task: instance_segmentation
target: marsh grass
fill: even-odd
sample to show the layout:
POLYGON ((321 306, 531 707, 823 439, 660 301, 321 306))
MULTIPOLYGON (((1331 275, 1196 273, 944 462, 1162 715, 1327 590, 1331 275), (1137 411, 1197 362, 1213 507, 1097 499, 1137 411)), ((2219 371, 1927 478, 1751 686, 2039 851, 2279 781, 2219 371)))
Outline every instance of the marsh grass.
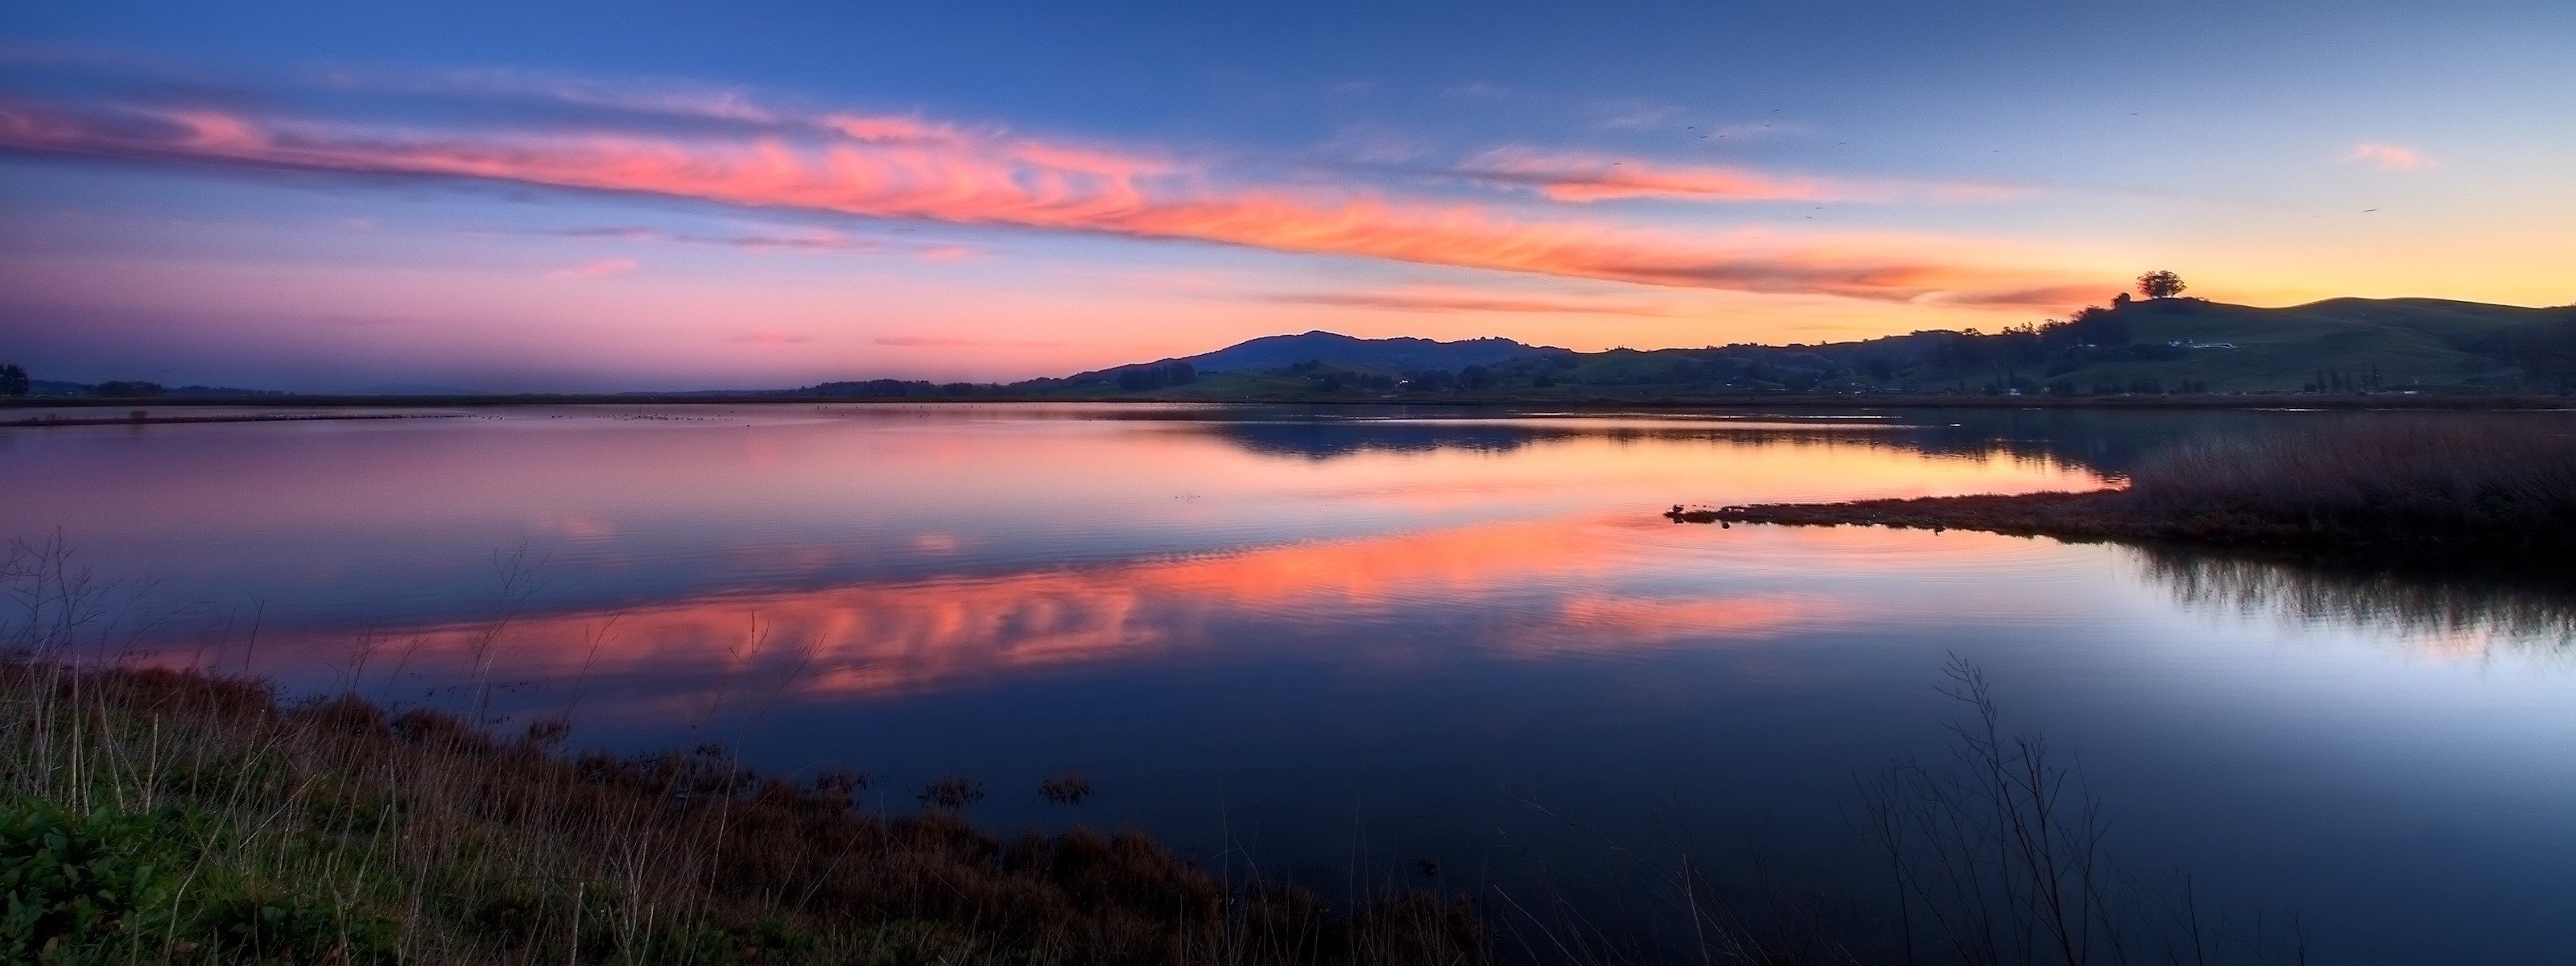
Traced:
POLYGON ((2368 424, 2181 446, 2133 472, 2127 499, 2147 514, 2202 521, 2204 527, 2275 532, 2296 542, 2407 546, 2461 546, 2529 550, 2576 546, 2576 436, 2563 425, 2526 421, 2462 424, 2393 417, 2368 424))
POLYGON ((2089 791, 2079 768, 2038 734, 2010 734, 2001 725, 2002 711, 1981 668, 1953 656, 1944 692, 1969 710, 1969 717, 1952 723, 1949 762, 1899 762, 1864 782, 1864 837, 1879 850, 1897 899, 1896 948, 1885 960, 2002 966, 2088 966, 2098 964, 2306 963, 2308 942, 2296 918, 2229 917, 2200 897, 2188 875, 2144 876, 2116 860, 2111 818, 2103 802, 2089 791))
POLYGON ((838 772, 799 784, 745 769, 720 745, 635 757, 557 752, 568 722, 548 717, 506 736, 437 710, 390 711, 350 693, 289 702, 257 678, 74 660, 113 628, 98 618, 97 585, 80 576, 57 546, 16 546, 1 566, 17 602, 0 668, 0 870, 10 904, 0 923, 0 961, 83 963, 980 963, 1475 964, 1488 960, 1484 930, 1465 902, 1395 889, 1343 906, 1283 883, 1227 883, 1134 832, 998 835, 971 826, 953 807, 894 817, 859 806, 860 777, 838 772))
POLYGON ((2103 540, 2255 550, 2340 553, 2355 557, 2427 556, 2492 563, 2498 555, 2535 561, 2576 547, 2576 432, 2531 421, 2476 426, 2390 417, 2384 422, 2178 446, 2133 471, 2127 487, 2081 492, 2049 492, 1695 508, 1677 505, 1664 515, 1675 522, 1961 529, 2085 542, 2103 540))

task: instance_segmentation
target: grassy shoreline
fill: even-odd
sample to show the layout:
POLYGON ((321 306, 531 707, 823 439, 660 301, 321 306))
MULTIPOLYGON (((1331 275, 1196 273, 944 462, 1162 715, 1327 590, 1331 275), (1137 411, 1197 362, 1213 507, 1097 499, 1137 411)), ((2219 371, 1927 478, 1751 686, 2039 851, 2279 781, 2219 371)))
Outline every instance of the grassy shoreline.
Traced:
POLYGON ((1936 530, 1963 529, 2091 543, 2106 540, 2248 549, 2450 557, 2557 554, 2576 547, 2576 436, 2528 426, 2469 435, 2431 424, 2393 424, 2187 446, 2166 453, 2132 473, 2126 487, 2082 492, 2053 492, 1671 509, 1664 516, 1681 523, 1757 523, 1816 526, 1867 525, 1936 530))
POLYGON ((2576 397, 2548 394, 2373 394, 2339 395, 2301 393, 2055 396, 1752 393, 1696 395, 1649 394, 1356 396, 1352 395, 1241 396, 1170 394, 969 395, 904 397, 819 396, 778 393, 706 394, 635 393, 436 396, 361 396, 315 395, 264 397, 20 397, 0 399, 0 410, 46 408, 224 407, 243 408, 476 408, 526 406, 652 405, 657 406, 822 405, 1065 404, 1069 403, 1306 405, 1329 407, 1430 407, 1467 409, 1540 405, 1551 409, 1608 410, 1639 408, 1690 410, 1757 408, 1832 409, 1982 409, 2515 411, 2576 409, 2576 397))
POLYGON ((1466 902, 1391 888, 1342 909, 1294 885, 1223 881, 1135 832, 994 835, 947 808, 896 817, 858 807, 863 777, 838 773, 799 783, 747 771, 716 746, 634 758, 558 752, 565 723, 541 719, 520 736, 496 737, 437 710, 391 712, 352 695, 287 703, 262 681, 150 668, 91 668, 20 658, 0 662, 0 870, 11 904, 0 924, 0 960, 54 963, 362 962, 1036 964, 1060 963, 1479 964, 1491 960, 1488 935, 1466 902))

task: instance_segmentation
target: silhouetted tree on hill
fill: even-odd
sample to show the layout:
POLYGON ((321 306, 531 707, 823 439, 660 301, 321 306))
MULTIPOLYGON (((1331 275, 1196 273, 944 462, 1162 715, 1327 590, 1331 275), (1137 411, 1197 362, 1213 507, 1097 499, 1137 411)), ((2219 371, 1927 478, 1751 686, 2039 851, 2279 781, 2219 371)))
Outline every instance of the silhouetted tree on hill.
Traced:
POLYGON ((2175 272, 2159 270, 2143 274, 2137 278, 2137 289, 2140 294, 2152 299, 2171 298, 2187 289, 2187 284, 2175 272))
POLYGON ((22 366, 15 364, 0 365, 0 397, 24 397, 31 393, 31 381, 28 373, 22 366))

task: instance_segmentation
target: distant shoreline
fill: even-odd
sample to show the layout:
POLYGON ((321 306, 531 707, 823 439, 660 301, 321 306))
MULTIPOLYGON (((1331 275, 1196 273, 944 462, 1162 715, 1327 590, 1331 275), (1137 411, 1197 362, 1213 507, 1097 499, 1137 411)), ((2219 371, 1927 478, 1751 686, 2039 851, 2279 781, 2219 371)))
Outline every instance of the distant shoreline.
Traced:
MULTIPOLYGON (((1950 395, 1776 395, 1593 397, 1572 398, 1451 395, 1431 398, 1111 396, 1020 396, 1014 395, 883 397, 751 394, 733 395, 679 394, 395 396, 153 397, 138 398, 26 397, 0 400, 0 411, 40 408, 312 408, 357 407, 404 409, 478 407, 604 405, 712 406, 716 405, 1163 404, 1240 404, 1345 407, 1392 406, 1467 408, 1534 406, 1587 410, 1648 408, 1686 410, 1768 407, 1812 409, 1981 409, 2473 411, 2482 410, 2576 410, 2576 397, 2553 395, 2327 395, 2287 394, 2132 395, 2085 397, 1950 395)), ((334 418, 410 418, 399 414, 325 416, 205 417, 147 417, 140 422, 247 421, 334 418)), ((0 421, 0 426, 133 423, 128 417, 82 420, 0 421)))
POLYGON ((0 428, 12 427, 35 428, 123 425, 242 423, 452 418, 454 414, 420 413, 314 413, 310 414, 251 414, 204 416, 131 416, 119 417, 20 419, 12 421, 0 421, 0 428))

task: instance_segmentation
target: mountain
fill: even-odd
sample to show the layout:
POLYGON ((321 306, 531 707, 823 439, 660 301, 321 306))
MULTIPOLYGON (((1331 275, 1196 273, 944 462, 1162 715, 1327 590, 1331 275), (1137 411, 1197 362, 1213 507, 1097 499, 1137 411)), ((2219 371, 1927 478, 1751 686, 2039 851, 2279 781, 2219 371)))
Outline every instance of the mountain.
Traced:
POLYGON ((148 382, 114 381, 98 384, 89 384, 65 381, 35 379, 30 381, 30 395, 38 397, 88 397, 101 395, 103 390, 114 389, 106 394, 122 398, 167 396, 175 397, 270 397, 291 395, 280 391, 197 385, 188 385, 171 388, 148 382))
POLYGON ((1367 339, 1320 331, 1311 331, 1301 334, 1260 337, 1211 352, 1174 361, 1187 362, 1201 373, 1255 371, 1282 368, 1307 361, 1349 369, 1372 369, 1395 373, 1435 370, 1458 370, 1470 365, 1488 365, 1541 355, 1571 355, 1571 350, 1524 344, 1507 338, 1493 337, 1446 342, 1410 337, 1367 339))
POLYGON ((1933 330, 1854 342, 1578 352, 1493 338, 1446 342, 1410 338, 1362 339, 1322 332, 1264 337, 1200 355, 1118 367, 1011 387, 1032 394, 1134 393, 1173 398, 1375 398, 1443 394, 1520 398, 1647 398, 1782 393, 1959 393, 2093 395, 2188 392, 2576 392, 2576 307, 2534 308, 2434 299, 2334 299, 2278 309, 2167 297, 2088 308, 2069 318, 1997 332, 1933 330))
POLYGON ((342 394, 354 396, 466 396, 482 395, 485 391, 433 384, 390 382, 355 387, 343 391, 342 394))
POLYGON ((1308 363, 1337 369, 1394 376, 1423 371, 1456 371, 1472 365, 1487 366, 1531 357, 1573 355, 1572 350, 1524 344, 1510 339, 1493 337, 1446 342, 1414 337, 1366 339, 1317 330, 1300 334, 1259 337, 1207 353, 1078 374, 1068 380, 1074 382, 1117 377, 1127 370, 1188 364, 1198 374, 1281 370, 1308 363))

